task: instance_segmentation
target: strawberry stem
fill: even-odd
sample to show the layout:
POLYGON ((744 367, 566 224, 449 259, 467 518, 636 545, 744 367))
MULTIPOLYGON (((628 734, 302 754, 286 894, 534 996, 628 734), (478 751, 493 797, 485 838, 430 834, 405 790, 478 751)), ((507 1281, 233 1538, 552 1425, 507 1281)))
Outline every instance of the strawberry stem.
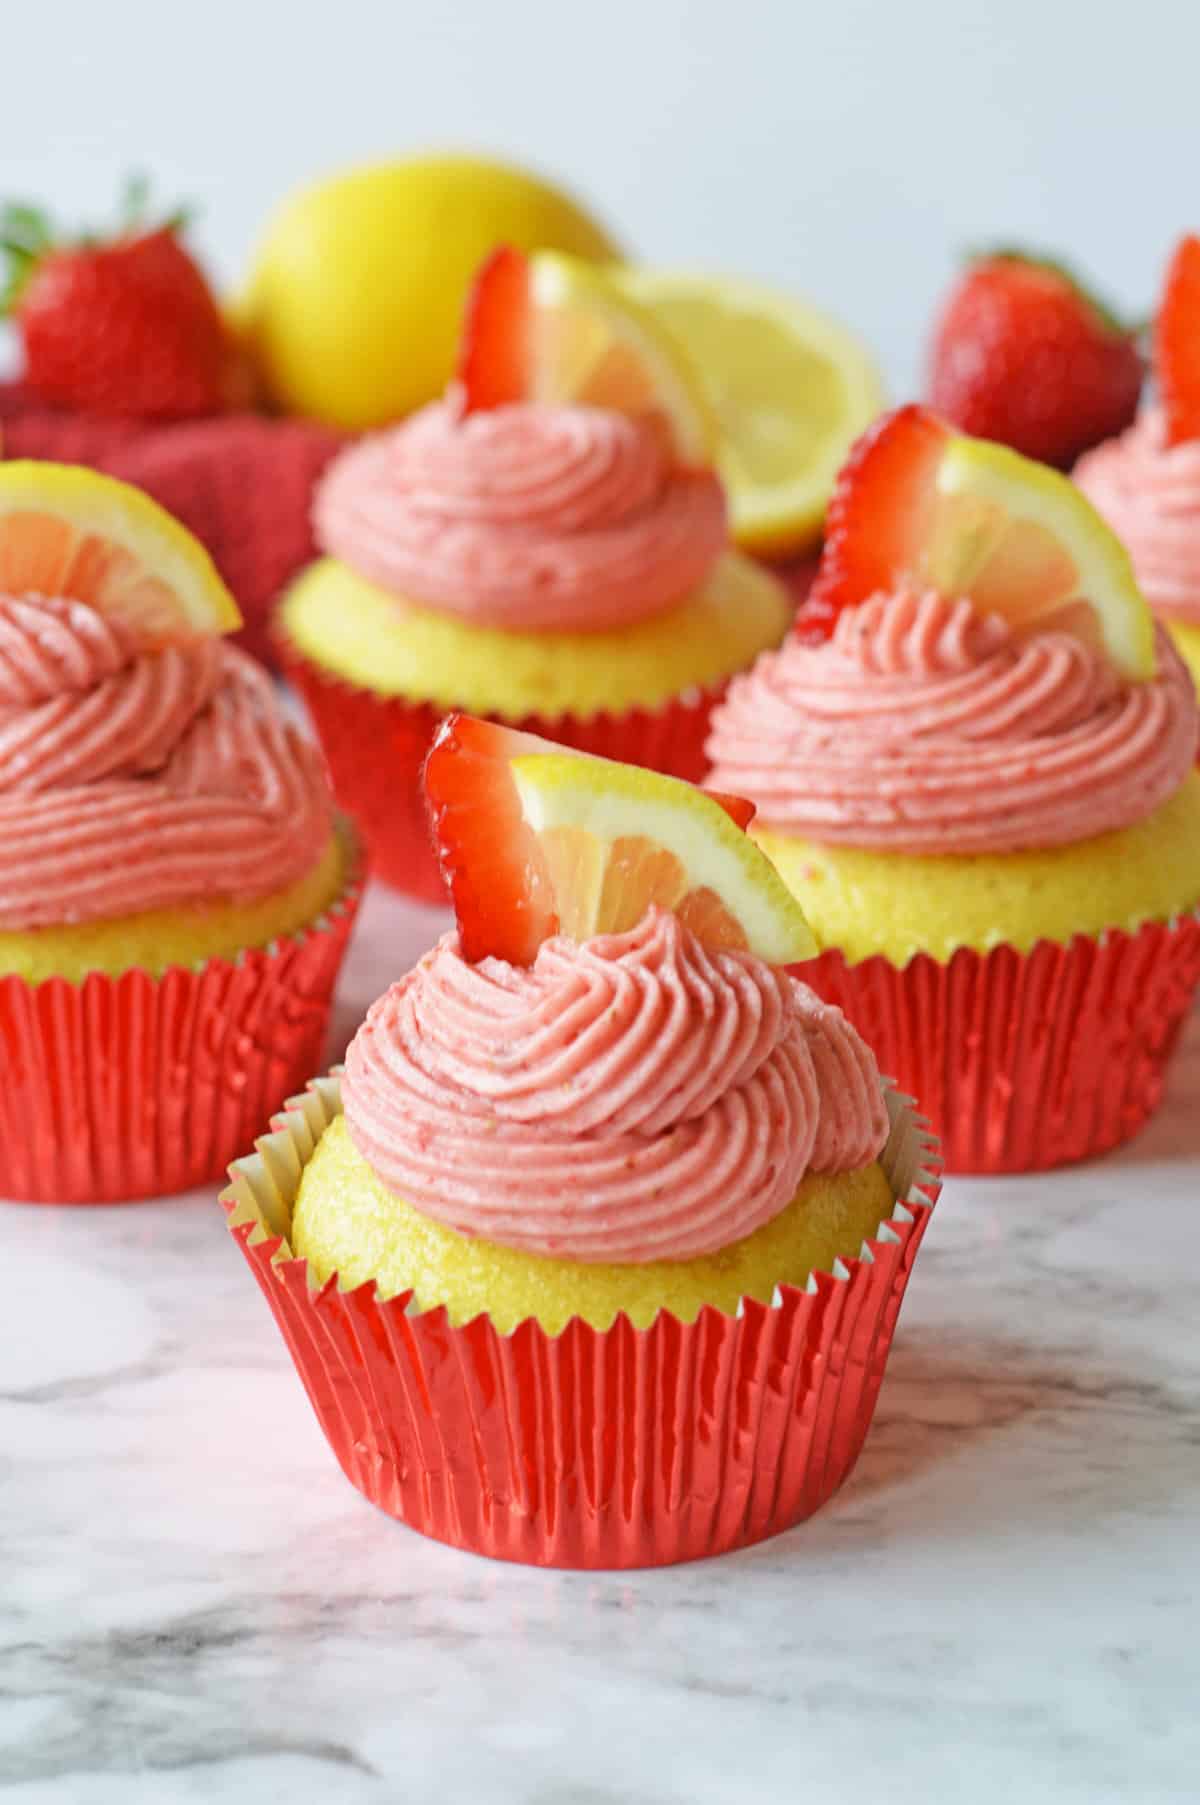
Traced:
POLYGON ((145 224, 151 190, 151 182, 147 173, 143 170, 131 172, 126 176, 122 192, 119 226, 122 235, 131 235, 145 224))
MULTIPOLYGON (((0 206, 0 250, 7 262, 0 290, 0 315, 12 313, 37 264, 60 243, 48 214, 35 204, 16 200, 0 206)), ((156 227, 148 220, 152 185, 146 171, 132 171, 126 178, 122 189, 117 237, 131 238, 156 229, 178 234, 190 223, 192 212, 184 207, 177 208, 156 227)), ((102 233, 82 233, 73 241, 76 248, 97 248, 107 241, 102 233)))
POLYGON ((970 265, 992 261, 1014 262, 1054 275, 1070 287, 1095 314, 1109 332, 1123 336, 1133 336, 1135 330, 1083 282, 1071 265, 1059 259, 1010 245, 1001 245, 968 251, 965 261, 970 265))
POLYGON ((186 205, 177 207, 159 222, 154 222, 150 217, 151 181, 145 171, 136 171, 127 176, 123 189, 119 228, 120 236, 129 237, 152 231, 164 231, 173 235, 181 232, 190 224, 194 216, 194 210, 186 205))
POLYGON ((31 204, 11 201, 0 208, 0 234, 6 245, 11 244, 32 255, 44 252, 53 243, 53 233, 49 219, 45 212, 31 204))
POLYGON ((22 202, 9 202, 0 208, 0 246, 7 263, 3 288, 0 292, 0 312, 7 314, 15 305, 36 264, 53 245, 54 235, 49 216, 33 204, 22 202))

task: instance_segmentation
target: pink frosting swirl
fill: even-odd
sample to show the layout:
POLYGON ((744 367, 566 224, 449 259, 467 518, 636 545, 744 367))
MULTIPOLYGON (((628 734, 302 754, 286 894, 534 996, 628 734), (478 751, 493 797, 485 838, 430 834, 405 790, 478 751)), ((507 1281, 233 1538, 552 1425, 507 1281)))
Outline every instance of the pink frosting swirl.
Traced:
POLYGON ((317 491, 314 519, 322 549, 395 594, 483 625, 509 629, 598 630, 634 623, 681 602, 706 576, 727 542, 722 488, 712 473, 673 468, 666 436, 655 421, 581 406, 512 405, 465 415, 453 400, 429 406, 400 426, 351 446, 334 462, 317 491))
POLYGON ((1139 821, 1170 797, 1186 776, 1197 753, 1197 708, 1191 680, 1164 632, 1158 634, 1159 673, 1152 681, 1124 684, 1096 651, 1063 630, 1018 639, 1000 618, 980 616, 966 601, 900 590, 841 613, 830 641, 816 647, 793 640, 735 680, 714 719, 708 746, 713 786, 754 800, 763 824, 819 841, 918 853, 1003 852, 1069 843, 1139 821))
POLYGON ((592 1262, 692 1258, 740 1240, 788 1205, 807 1170, 845 1172, 870 1162, 887 1139, 887 1119, 875 1060, 843 1016, 789 976, 742 952, 710 953, 671 915, 653 908, 634 931, 577 944, 559 936, 544 943, 530 969, 491 959, 470 966, 450 934, 372 1007, 348 1052, 342 1098, 353 1143, 383 1182, 418 1209, 456 1230, 534 1253, 592 1262))
POLYGON ((1074 480, 1123 541, 1133 561, 1138 582, 1150 606, 1160 615, 1200 627, 1200 440, 1168 446, 1163 411, 1156 407, 1145 410, 1129 430, 1086 454, 1075 467, 1074 480))
POLYGON ((137 652, 126 631, 82 602, 56 598, 0 596, 0 928, 17 929, 100 918, 213 898, 248 900, 298 880, 319 859, 331 831, 332 805, 317 754, 280 717, 270 678, 253 660, 216 639, 195 639, 155 652, 137 652))

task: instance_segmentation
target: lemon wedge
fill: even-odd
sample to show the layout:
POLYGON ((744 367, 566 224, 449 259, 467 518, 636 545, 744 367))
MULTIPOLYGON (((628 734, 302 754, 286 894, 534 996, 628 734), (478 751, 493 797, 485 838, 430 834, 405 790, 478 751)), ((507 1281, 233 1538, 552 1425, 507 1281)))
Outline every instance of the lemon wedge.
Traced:
POLYGON ((30 460, 0 463, 0 590, 11 595, 35 595, 82 600, 131 631, 139 645, 153 647, 191 636, 230 633, 242 624, 239 609, 206 550, 190 532, 141 490, 111 477, 80 467, 30 460))
POLYGON ((718 432, 717 467, 728 492, 733 536, 742 548, 759 554, 780 555, 801 551, 818 538, 833 483, 851 445, 883 406, 883 386, 870 357, 852 333, 804 301, 766 286, 726 277, 634 267, 613 272, 628 295, 648 309, 675 338, 701 380, 718 432))

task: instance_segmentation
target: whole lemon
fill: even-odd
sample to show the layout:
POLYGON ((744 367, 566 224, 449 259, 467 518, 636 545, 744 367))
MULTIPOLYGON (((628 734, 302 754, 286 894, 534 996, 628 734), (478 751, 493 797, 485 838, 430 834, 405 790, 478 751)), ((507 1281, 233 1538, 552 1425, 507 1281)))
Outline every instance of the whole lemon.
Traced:
POLYGON ((602 228, 565 194, 521 169, 465 155, 434 155, 352 169, 294 193, 274 215, 260 244, 247 291, 237 306, 237 317, 255 359, 262 388, 275 405, 348 429, 364 429, 395 419, 440 394, 452 372, 466 291, 482 260, 501 242, 523 249, 552 248, 595 260, 613 260, 621 254, 602 228))

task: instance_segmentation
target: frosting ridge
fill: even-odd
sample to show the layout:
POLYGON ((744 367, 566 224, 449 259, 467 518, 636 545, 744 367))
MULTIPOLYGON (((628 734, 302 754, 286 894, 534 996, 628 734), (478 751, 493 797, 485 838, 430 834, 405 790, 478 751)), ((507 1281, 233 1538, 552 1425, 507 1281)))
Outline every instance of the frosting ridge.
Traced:
POLYGON ((1146 408, 1129 429, 1086 454, 1075 467, 1073 479, 1129 549, 1139 585, 1151 607, 1160 615, 1200 627, 1200 440, 1168 445, 1162 408, 1146 408))
POLYGON ((535 1253, 592 1262, 692 1258, 742 1239, 790 1203, 806 1171, 848 1171, 871 1161, 887 1139, 887 1118, 874 1059, 845 1019, 795 980, 744 952, 709 953, 673 916, 653 907, 635 930, 576 944, 559 936, 544 943, 529 969, 490 959, 469 966, 451 933, 371 1008, 347 1055, 343 1097, 350 1137, 383 1182, 417 1208, 456 1230, 535 1253))
POLYGON ((634 622, 671 608, 702 583, 726 545, 726 514, 721 486, 712 472, 675 469, 666 433, 656 421, 588 407, 518 403, 469 414, 451 399, 430 405, 399 426, 351 446, 335 460, 316 491, 313 520, 323 550, 396 595, 489 626, 513 629, 601 630, 634 622))
POLYGON ((87 920, 211 899, 248 900, 289 885, 318 861, 332 827, 332 807, 318 755, 280 716, 269 676, 246 655, 216 639, 196 638, 152 652, 139 652, 126 632, 85 603, 62 598, 0 596, 0 928, 19 929, 87 920))
POLYGON ((1190 678, 1165 633, 1157 632, 1158 676, 1145 683, 1126 683, 1081 638, 1057 629, 1017 638, 1002 619, 978 615, 969 602, 902 588, 841 612, 829 641, 812 647, 793 639, 735 679, 715 713, 708 746, 712 785, 753 799, 764 825, 823 842, 917 853, 1004 852, 1065 844, 1140 821, 1176 791, 1197 755, 1197 708, 1190 678))

